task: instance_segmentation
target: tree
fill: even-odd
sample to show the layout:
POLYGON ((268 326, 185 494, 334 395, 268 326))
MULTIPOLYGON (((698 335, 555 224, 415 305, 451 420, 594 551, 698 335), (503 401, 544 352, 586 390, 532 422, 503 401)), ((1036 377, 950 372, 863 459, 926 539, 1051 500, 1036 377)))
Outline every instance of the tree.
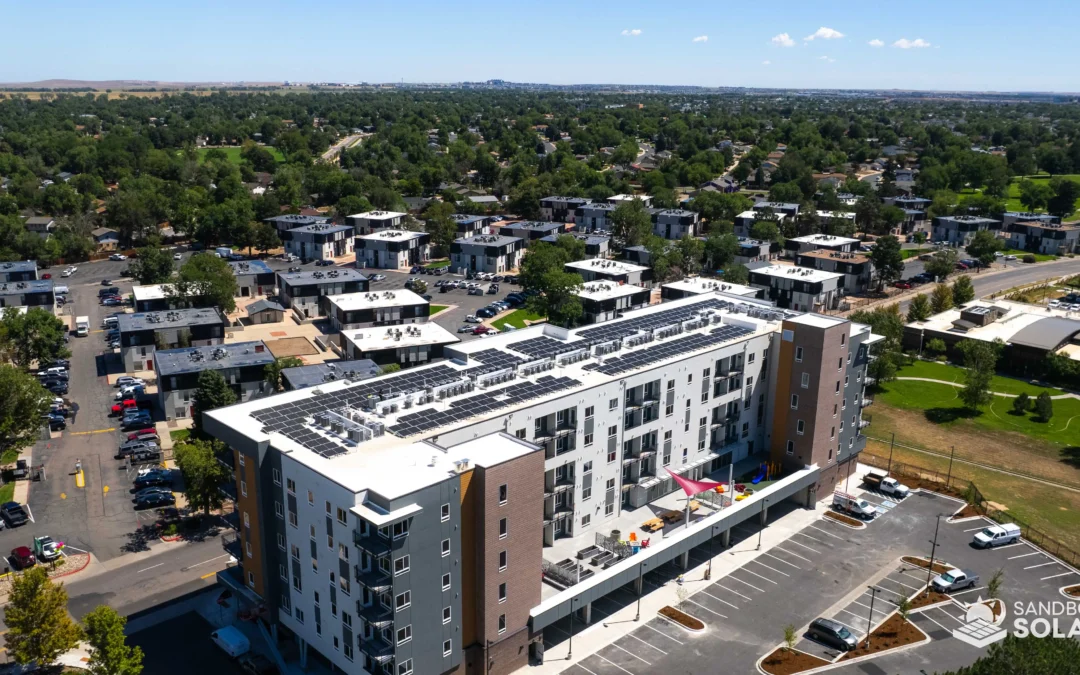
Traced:
POLYGON ((707 267, 710 271, 723 269, 732 263, 739 250, 739 244, 738 237, 731 233, 710 235, 704 242, 704 253, 707 267))
POLYGON ((1030 211, 1046 208, 1049 201, 1054 195, 1052 189, 1048 183, 1044 181, 1035 181, 1024 179, 1019 183, 1020 202, 1030 211))
POLYGON ((401 365, 397 363, 391 363, 382 366, 379 371, 381 375, 393 374, 399 372, 401 369, 401 365))
POLYGON ((1031 408, 1031 400, 1027 393, 1022 393, 1012 400, 1012 404, 1013 412, 1018 415, 1024 415, 1031 408))
POLYGON ((794 649, 799 637, 796 629, 794 625, 788 624, 783 629, 784 636, 783 638, 786 652, 794 649))
POLYGON ((1076 203, 1080 196, 1080 184, 1066 178, 1056 177, 1051 182, 1051 188, 1055 195, 1047 201, 1047 209, 1050 214, 1065 218, 1070 217, 1076 208, 1076 203))
POLYGON ((63 337, 67 334, 67 327, 60 319, 45 309, 34 307, 22 313, 13 308, 6 309, 0 321, 0 336, 5 350, 14 363, 25 369, 35 362, 41 363, 71 356, 63 337))
POLYGON ((428 289, 427 281, 417 279, 413 284, 411 290, 415 293, 422 296, 427 293, 428 289))
POLYGON ((965 383, 958 396, 968 409, 974 411, 992 401, 992 394, 989 387, 995 372, 997 361, 1004 345, 1000 341, 990 342, 968 339, 959 343, 957 347, 963 356, 965 369, 965 383))
POLYGON ((791 182, 786 183, 778 183, 773 185, 770 189, 769 196, 769 200, 773 202, 788 203, 801 203, 803 196, 802 191, 797 184, 791 182))
POLYGON ((1053 405, 1052 400, 1048 392, 1044 391, 1039 394, 1035 401, 1035 410, 1039 419, 1043 422, 1049 422, 1053 415, 1053 405))
POLYGON ((43 416, 47 414, 53 395, 43 387, 37 378, 8 364, 0 364, 0 454, 9 450, 18 450, 33 445, 38 438, 43 416))
POLYGON ((139 675, 143 670, 143 652, 139 646, 132 647, 127 645, 124 629, 127 620, 110 607, 101 604, 84 617, 83 621, 86 640, 92 650, 88 670, 93 675, 139 675))
POLYGON ((1012 633, 1002 640, 991 645, 987 654, 979 658, 971 665, 943 674, 947 675, 1040 675, 1046 673, 1057 675, 1080 675, 1080 642, 1074 639, 1051 639, 1036 637, 1028 632, 1023 638, 1012 633))
POLYGON ((932 256, 930 260, 925 262, 924 267, 925 271, 939 280, 944 280, 950 274, 955 271, 958 255, 955 249, 948 248, 937 252, 932 256))
POLYGON ((264 380, 271 385, 272 390, 276 392, 282 390, 281 374, 284 369, 289 368, 298 367, 304 365, 303 361, 297 357, 279 357, 264 367, 264 380))
POLYGON ((577 293, 584 282, 579 274, 565 271, 561 269, 549 269, 542 277, 542 292, 530 298, 528 302, 529 309, 543 316, 547 316, 550 323, 568 328, 574 325, 583 312, 583 308, 577 293))
POLYGON ((252 238, 254 248, 264 255, 270 250, 280 247, 282 244, 276 229, 268 223, 260 222, 253 225, 252 238))
POLYGON ((217 370, 204 370, 198 375, 197 386, 194 396, 194 426, 198 433, 202 434, 202 413, 218 408, 231 405, 237 401, 237 397, 234 391, 226 382, 223 376, 217 370))
POLYGON ((937 355, 944 354, 947 350, 947 346, 943 339, 939 338, 934 338, 928 341, 927 341, 925 346, 927 351, 937 355))
POLYGON ((763 219, 754 222, 751 228, 750 233, 751 237, 760 241, 783 243, 783 239, 780 229, 775 221, 763 219))
POLYGON ((50 666, 61 654, 74 648, 81 638, 80 628, 70 617, 67 610, 68 595, 62 584, 52 584, 44 567, 35 567, 13 578, 7 606, 4 610, 4 621, 8 629, 4 637, 8 655, 16 662, 22 665, 35 663, 39 666, 50 666))
POLYGON ((432 253, 433 257, 444 257, 449 255, 450 247, 457 235, 457 227, 455 221, 450 217, 454 212, 453 205, 443 202, 432 202, 428 206, 423 215, 425 219, 425 230, 431 235, 432 253))
POLYGON ((898 595, 894 602, 897 606, 897 611, 902 620, 906 622, 908 619, 912 606, 910 599, 905 595, 898 595))
POLYGON ((174 448, 174 457, 181 472, 185 486, 185 493, 190 507, 196 510, 201 509, 207 516, 212 509, 220 508, 223 502, 220 486, 231 478, 231 473, 226 465, 218 460, 217 455, 225 447, 217 441, 190 438, 186 441, 178 444, 174 448))
POLYGON ((177 280, 168 291, 172 295, 178 296, 190 302, 195 298, 206 299, 209 305, 217 306, 223 313, 230 313, 236 309, 234 298, 237 292, 237 283, 231 267, 225 260, 210 252, 201 252, 189 258, 180 268, 177 280))
POLYGON ((951 288, 946 284, 941 283, 936 285, 931 293, 931 297, 930 301, 932 314, 938 314, 953 308, 953 297, 951 288))
POLYGON ((677 256, 672 249, 671 242, 663 237, 650 234, 644 241, 644 245, 649 255, 649 266, 653 272, 654 282, 661 283, 668 281, 672 274, 672 267, 676 262, 677 256))
POLYGON ((652 224, 650 214, 640 199, 621 202, 611 213, 612 229, 613 236, 625 246, 633 246, 640 245, 652 230, 652 224))
POLYGON ((739 264, 727 267, 724 271, 723 276, 723 280, 730 283, 741 284, 746 285, 749 281, 749 270, 745 265, 739 264))
POLYGON ((156 244, 139 249, 135 258, 130 265, 131 275, 139 284, 146 285, 160 284, 168 280, 172 275, 174 267, 172 253, 163 249, 156 244))
POLYGON ((975 289, 969 276, 960 276, 954 282, 952 286, 953 304, 957 307, 970 302, 975 299, 975 289))
POLYGON ((908 309, 907 318, 907 322, 924 321, 930 317, 932 312, 929 300, 925 294, 920 293, 913 298, 908 309))
POLYGON ((974 258, 978 259, 981 264, 988 267, 995 259, 995 253, 1003 248, 1003 241, 987 230, 981 230, 976 233, 971 242, 966 246, 965 251, 974 258))
POLYGON ((873 250, 870 254, 870 258, 878 277, 879 283, 887 285, 899 280, 902 276, 904 271, 904 262, 901 251, 900 243, 897 237, 890 235, 879 237, 873 250))
POLYGON ((1003 568, 998 568, 987 581, 987 595, 988 599, 998 599, 1000 596, 1000 592, 1003 581, 1004 572, 1003 568))

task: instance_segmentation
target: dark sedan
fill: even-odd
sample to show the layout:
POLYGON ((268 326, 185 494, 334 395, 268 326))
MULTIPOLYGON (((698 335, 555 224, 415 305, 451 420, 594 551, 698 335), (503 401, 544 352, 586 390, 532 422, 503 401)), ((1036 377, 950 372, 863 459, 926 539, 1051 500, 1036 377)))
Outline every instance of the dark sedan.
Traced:
POLYGON ((24 525, 28 520, 27 514, 23 506, 16 502, 12 501, 4 504, 0 507, 0 515, 9 526, 14 527, 24 525))
POLYGON ((141 494, 135 498, 134 503, 135 509, 140 509, 154 508, 172 505, 175 503, 175 498, 171 493, 155 492, 141 494))

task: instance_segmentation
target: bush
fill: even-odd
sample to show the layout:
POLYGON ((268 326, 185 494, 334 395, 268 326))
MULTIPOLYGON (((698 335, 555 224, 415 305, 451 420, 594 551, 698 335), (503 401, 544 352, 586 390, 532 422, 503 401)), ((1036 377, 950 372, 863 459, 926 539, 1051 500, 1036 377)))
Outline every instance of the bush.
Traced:
POLYGON ((1022 261, 1025 263, 1031 264, 1036 262, 1036 259, 1034 255, 1028 254, 1023 256, 1022 261))
POLYGON ((1013 410, 1016 414, 1021 415, 1025 414, 1030 407, 1030 398, 1026 393, 1022 393, 1013 399, 1012 406, 1013 410))

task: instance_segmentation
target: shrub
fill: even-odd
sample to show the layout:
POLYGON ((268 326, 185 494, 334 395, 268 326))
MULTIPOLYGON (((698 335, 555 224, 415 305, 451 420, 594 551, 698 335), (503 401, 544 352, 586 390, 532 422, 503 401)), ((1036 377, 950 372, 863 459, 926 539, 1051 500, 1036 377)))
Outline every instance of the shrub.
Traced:
POLYGON ((1036 261, 1036 259, 1034 255, 1028 254, 1023 256, 1022 261, 1029 264, 1037 262, 1036 261))
POLYGON ((1012 406, 1014 413, 1021 415, 1027 412, 1030 407, 1030 398, 1026 393, 1022 393, 1013 399, 1012 406))

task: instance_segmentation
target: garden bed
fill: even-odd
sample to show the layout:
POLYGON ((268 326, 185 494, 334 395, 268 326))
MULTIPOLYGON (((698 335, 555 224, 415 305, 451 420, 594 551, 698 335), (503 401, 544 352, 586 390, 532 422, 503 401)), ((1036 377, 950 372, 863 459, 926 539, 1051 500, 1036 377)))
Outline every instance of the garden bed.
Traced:
POLYGON ((977 517, 982 515, 972 504, 965 504, 960 510, 952 515, 949 519, 950 522, 963 519, 977 517))
POLYGON ((760 666, 763 671, 772 675, 789 675, 829 665, 830 662, 817 657, 797 650, 780 647, 760 661, 760 666))
POLYGON ((1062 589, 1062 593, 1069 597, 1076 598, 1080 598, 1080 585, 1076 585, 1072 586, 1069 586, 1062 589))
POLYGON ((846 526, 858 529, 866 528, 865 522, 864 522, 852 517, 832 511, 825 511, 823 516, 846 526))
MULTIPOLYGON (((900 560, 904 563, 918 567, 922 569, 929 569, 929 561, 923 558, 911 556, 903 556, 900 560)), ((933 571, 936 573, 940 574, 948 571, 952 567, 939 560, 935 560, 933 571)))
POLYGON ((692 632, 700 632, 705 630, 705 623, 671 606, 665 606, 660 609, 658 613, 665 618, 675 623, 692 632))
POLYGON ((870 634, 870 646, 867 648, 865 639, 861 641, 858 647, 842 656, 839 661, 845 661, 883 652, 905 646, 919 643, 928 639, 926 635, 910 622, 902 619, 899 614, 893 613, 876 629, 870 634))
POLYGON ((912 610, 919 609, 944 602, 951 601, 951 597, 931 589, 928 593, 925 589, 921 591, 910 601, 912 610))

